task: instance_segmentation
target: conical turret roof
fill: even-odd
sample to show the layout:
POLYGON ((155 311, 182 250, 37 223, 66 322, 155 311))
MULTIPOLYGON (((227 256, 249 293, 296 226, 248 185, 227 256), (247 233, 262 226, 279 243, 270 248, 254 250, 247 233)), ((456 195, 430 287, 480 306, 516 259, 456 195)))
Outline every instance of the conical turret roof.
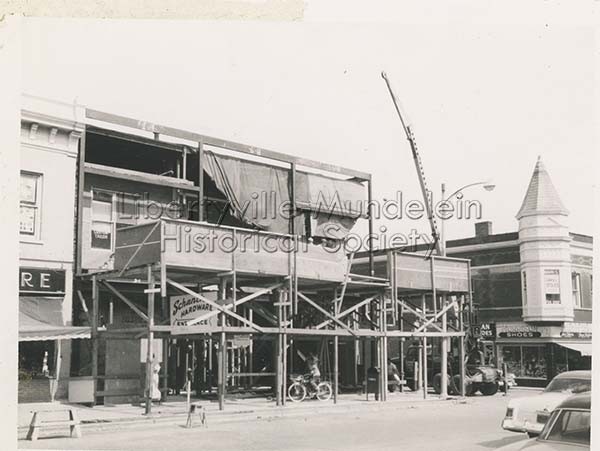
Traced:
POLYGON ((557 214, 568 215, 568 211, 560 199, 558 194, 540 157, 538 157, 534 171, 520 209, 516 216, 519 219, 525 216, 540 214, 557 214))

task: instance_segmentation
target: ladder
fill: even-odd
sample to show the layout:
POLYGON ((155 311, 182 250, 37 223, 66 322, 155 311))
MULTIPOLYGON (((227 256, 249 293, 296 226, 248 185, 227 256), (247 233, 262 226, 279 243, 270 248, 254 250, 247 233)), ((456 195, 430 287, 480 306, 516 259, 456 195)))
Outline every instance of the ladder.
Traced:
POLYGON ((439 240, 439 234, 436 220, 433 214, 429 193, 425 177, 425 174, 421 157, 418 151, 415 137, 410 125, 406 119, 406 114, 402 115, 400 104, 394 93, 389 80, 385 72, 381 72, 382 77, 385 81, 406 135, 411 147, 413 159, 416 168, 429 222, 435 249, 438 255, 442 255, 441 244, 439 240))

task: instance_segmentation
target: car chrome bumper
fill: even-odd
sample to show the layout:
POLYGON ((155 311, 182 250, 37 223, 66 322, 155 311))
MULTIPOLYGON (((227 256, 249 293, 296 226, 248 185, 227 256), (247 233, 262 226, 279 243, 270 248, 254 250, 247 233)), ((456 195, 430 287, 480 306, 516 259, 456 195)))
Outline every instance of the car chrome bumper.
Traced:
POLYGON ((536 423, 538 422, 520 421, 518 419, 506 418, 502 422, 502 428, 509 431, 526 433, 540 434, 545 424, 536 423))

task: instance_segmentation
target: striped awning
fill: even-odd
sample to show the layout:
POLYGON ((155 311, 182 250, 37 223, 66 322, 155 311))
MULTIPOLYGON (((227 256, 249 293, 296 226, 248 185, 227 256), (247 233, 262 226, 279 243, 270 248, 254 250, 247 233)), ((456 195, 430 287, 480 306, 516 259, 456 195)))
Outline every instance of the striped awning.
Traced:
POLYGON ((70 339, 86 338, 90 338, 91 334, 91 327, 85 327, 65 326, 62 316, 62 298, 42 297, 19 297, 19 341, 38 341, 70 339))

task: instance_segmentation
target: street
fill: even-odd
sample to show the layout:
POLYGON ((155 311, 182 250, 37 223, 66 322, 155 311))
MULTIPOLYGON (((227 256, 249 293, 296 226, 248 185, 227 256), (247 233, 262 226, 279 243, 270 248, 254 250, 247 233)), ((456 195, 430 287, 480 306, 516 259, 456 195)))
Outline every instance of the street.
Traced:
POLYGON ((490 397, 477 396, 469 398, 465 401, 455 400, 386 406, 375 410, 324 414, 312 416, 304 413, 300 416, 277 418, 264 418, 247 422, 209 423, 205 429, 199 426, 187 430, 183 425, 158 426, 97 433, 86 433, 81 439, 63 438, 41 439, 36 443, 21 440, 18 447, 31 449, 148 450, 385 450, 423 450, 466 451, 489 450, 527 438, 523 435, 503 431, 500 426, 509 398, 534 395, 532 391, 515 389, 506 398, 500 394, 490 397))

